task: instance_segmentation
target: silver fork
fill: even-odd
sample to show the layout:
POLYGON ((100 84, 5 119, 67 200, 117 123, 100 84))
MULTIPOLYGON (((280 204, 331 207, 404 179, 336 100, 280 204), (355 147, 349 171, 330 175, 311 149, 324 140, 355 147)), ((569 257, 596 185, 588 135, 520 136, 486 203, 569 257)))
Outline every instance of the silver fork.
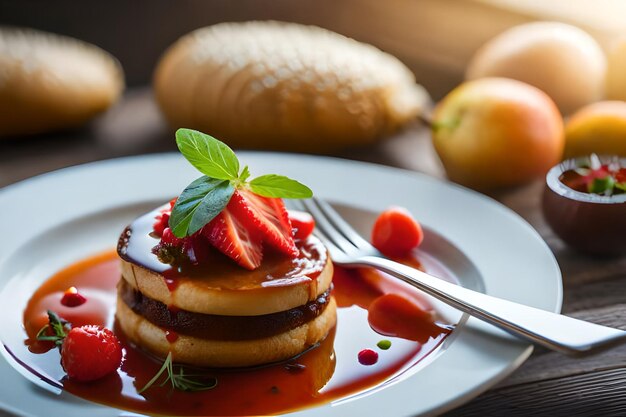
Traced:
POLYGON ((399 279, 419 289, 453 307, 529 341, 566 354, 579 356, 593 353, 621 343, 626 342, 626 331, 595 324, 520 304, 491 296, 455 285, 418 270, 387 259, 367 241, 360 236, 329 204, 321 200, 313 198, 308 200, 291 200, 291 207, 309 212, 316 220, 316 233, 326 246, 332 259, 336 264, 347 267, 373 267, 399 279))

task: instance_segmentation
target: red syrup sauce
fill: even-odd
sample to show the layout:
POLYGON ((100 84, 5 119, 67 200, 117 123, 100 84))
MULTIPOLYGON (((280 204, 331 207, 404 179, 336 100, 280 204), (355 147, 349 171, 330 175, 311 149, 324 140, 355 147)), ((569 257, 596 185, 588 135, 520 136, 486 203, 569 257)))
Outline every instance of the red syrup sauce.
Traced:
MULTIPOLYGON (((36 334, 47 322, 46 310, 51 309, 75 325, 100 324, 113 329, 123 346, 124 358, 121 368, 115 373, 88 384, 77 382, 64 378, 60 381, 66 391, 91 401, 140 413, 168 415, 264 415, 282 413, 322 404, 363 392, 399 375, 413 366, 439 346, 454 327, 437 321, 435 313, 423 295, 404 284, 384 274, 366 269, 357 271, 335 267, 333 295, 338 303, 337 325, 319 345, 289 361, 260 367, 241 369, 194 369, 186 366, 186 373, 201 374, 217 378, 219 384, 212 390, 191 393, 172 390, 170 384, 160 387, 156 384, 141 394, 137 393, 157 372, 163 363, 128 342, 114 320, 116 286, 121 274, 119 256, 113 251, 86 259, 68 267, 50 278, 33 294, 24 313, 24 326, 28 336, 26 343, 33 354, 49 351, 44 361, 32 359, 47 375, 59 374, 58 349, 35 341, 36 334), (66 289, 75 286, 88 301, 77 307, 64 307, 60 301, 66 289), (368 366, 359 363, 359 351, 370 349, 379 354, 376 363, 368 366), (382 337, 393 342, 388 351, 376 347, 382 337)), ((415 256, 403 261, 414 266, 421 266, 415 256)), ((176 340, 176 333, 169 331, 168 340, 176 340)))
MULTIPOLYGON (((88 400, 135 412, 183 415, 252 415, 282 413, 321 404, 367 390, 410 368, 435 349, 451 331, 452 327, 434 322, 431 312, 425 312, 406 295, 407 288, 398 288, 405 292, 403 297, 385 293, 381 286, 362 278, 358 271, 336 268, 333 293, 339 304, 337 326, 319 346, 288 362, 257 368, 229 370, 199 370, 218 379, 217 387, 209 391, 189 393, 174 391, 168 386, 151 388, 142 394, 136 394, 159 370, 161 362, 128 343, 112 319, 114 305, 101 305, 91 295, 103 290, 114 293, 120 276, 119 261, 116 253, 111 252, 87 259, 62 270, 47 281, 34 293, 24 313, 24 325, 30 341, 34 340, 37 332, 46 322, 46 309, 52 309, 76 325, 91 323, 102 324, 112 328, 121 340, 125 358, 117 373, 87 384, 72 381, 66 378, 61 381, 65 390, 88 400), (78 287, 88 300, 83 305, 71 308, 64 307, 59 300, 68 286, 78 287), (379 350, 375 344, 383 337, 368 325, 368 314, 370 323, 381 328, 383 335, 398 334, 404 338, 384 336, 393 342, 389 350, 379 350), (362 366, 357 358, 362 349, 372 349, 378 353, 378 362, 369 366, 362 366), (415 320, 413 324, 402 323, 407 319, 415 320)), ((56 372, 45 370, 49 374, 58 374, 59 358, 51 359, 40 365, 56 372)), ((385 283, 388 289, 398 284, 382 274, 377 278, 385 283)), ((425 302, 418 293, 415 299, 425 302)), ((171 332, 169 338, 176 338, 175 333, 171 332)))

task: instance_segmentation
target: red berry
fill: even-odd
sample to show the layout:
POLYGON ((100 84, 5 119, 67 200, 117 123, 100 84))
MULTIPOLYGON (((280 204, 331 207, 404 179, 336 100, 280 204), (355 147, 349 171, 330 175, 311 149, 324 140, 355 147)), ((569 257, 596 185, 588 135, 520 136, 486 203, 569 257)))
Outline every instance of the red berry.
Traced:
POLYGON ((88 300, 84 296, 79 293, 76 287, 70 287, 65 291, 63 296, 61 299, 61 304, 68 307, 76 307, 83 304, 88 300))
POLYGON ((258 231, 249 227, 246 223, 245 219, 241 219, 240 214, 236 214, 231 211, 232 198, 231 203, 206 226, 202 229, 202 233, 215 248, 232 259, 244 268, 251 270, 255 269, 260 266, 263 254, 262 249, 262 239, 258 231))
POLYGON ((153 229, 155 233, 159 236, 163 234, 164 229, 168 227, 169 222, 170 214, 169 212, 162 212, 157 215, 155 219, 156 219, 155 223, 153 225, 153 229))
POLYGON ((380 214, 373 227, 371 240, 373 245, 384 255, 392 257, 405 256, 412 250, 420 245, 424 236, 421 226, 411 215, 406 209, 399 207, 391 207, 380 214))
POLYGON ((308 238, 312 233, 315 227, 315 222, 312 216, 308 213, 300 211, 292 210, 288 210, 288 214, 294 233, 294 240, 304 240, 308 238))
POLYGON ((116 336, 109 330, 101 326, 91 325, 87 325, 71 329, 64 341, 61 350, 61 363, 69 378, 79 381, 92 381, 103 377, 117 370, 121 364, 122 358, 122 348, 116 336))
POLYGON ((358 360, 360 364, 368 366, 370 365, 374 365, 378 360, 378 353, 370 349, 362 349, 358 354, 358 360))
POLYGON ((169 227, 169 221, 172 209, 177 199, 175 198, 170 201, 168 206, 160 210, 160 211, 155 217, 155 222, 153 225, 153 229, 154 233, 158 236, 162 236, 165 228, 169 227))
POLYGON ((252 231, 257 231, 262 237, 263 241, 270 245, 282 253, 291 256, 297 256, 299 251, 294 242, 292 234, 292 226, 282 199, 276 198, 263 197, 245 189, 235 191, 229 203, 228 208, 234 216, 241 220, 244 225, 252 231))
POLYGON ((183 240, 175 236, 169 227, 166 227, 163 232, 161 239, 161 243, 164 244, 174 246, 178 246, 182 244, 183 240))

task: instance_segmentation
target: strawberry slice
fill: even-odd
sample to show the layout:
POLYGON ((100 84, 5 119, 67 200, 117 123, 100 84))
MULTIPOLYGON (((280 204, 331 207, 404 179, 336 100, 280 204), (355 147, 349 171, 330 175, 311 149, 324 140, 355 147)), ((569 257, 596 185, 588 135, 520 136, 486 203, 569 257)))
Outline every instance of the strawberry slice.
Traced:
POLYGON ((294 242, 292 227, 288 213, 281 198, 271 198, 260 196, 248 190, 242 189, 235 191, 229 203, 229 207, 236 216, 246 222, 249 227, 259 231, 263 237, 263 240, 284 254, 295 257, 300 253, 294 242))
POLYGON ((262 237, 253 229, 249 228, 245 218, 235 215, 231 209, 232 199, 226 208, 207 225, 202 229, 202 233, 216 249, 231 258, 241 266, 249 270, 253 270, 260 266, 262 259, 262 237))

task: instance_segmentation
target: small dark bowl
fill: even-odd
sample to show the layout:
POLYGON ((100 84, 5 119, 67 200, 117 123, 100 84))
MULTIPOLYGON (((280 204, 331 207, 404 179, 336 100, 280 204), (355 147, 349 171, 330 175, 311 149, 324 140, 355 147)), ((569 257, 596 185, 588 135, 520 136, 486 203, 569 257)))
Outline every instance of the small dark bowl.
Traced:
MULTIPOLYGON (((546 220, 556 234, 564 241, 572 247, 584 252, 602 255, 617 255, 626 254, 626 194, 613 195, 609 197, 575 191, 561 182, 559 178, 563 172, 577 167, 574 159, 569 159, 550 169, 546 177, 546 185, 543 196, 543 213, 546 220)), ((626 166, 626 158, 620 158, 620 166, 626 166)), ((602 162, 608 161, 608 157, 600 157, 602 162)))

